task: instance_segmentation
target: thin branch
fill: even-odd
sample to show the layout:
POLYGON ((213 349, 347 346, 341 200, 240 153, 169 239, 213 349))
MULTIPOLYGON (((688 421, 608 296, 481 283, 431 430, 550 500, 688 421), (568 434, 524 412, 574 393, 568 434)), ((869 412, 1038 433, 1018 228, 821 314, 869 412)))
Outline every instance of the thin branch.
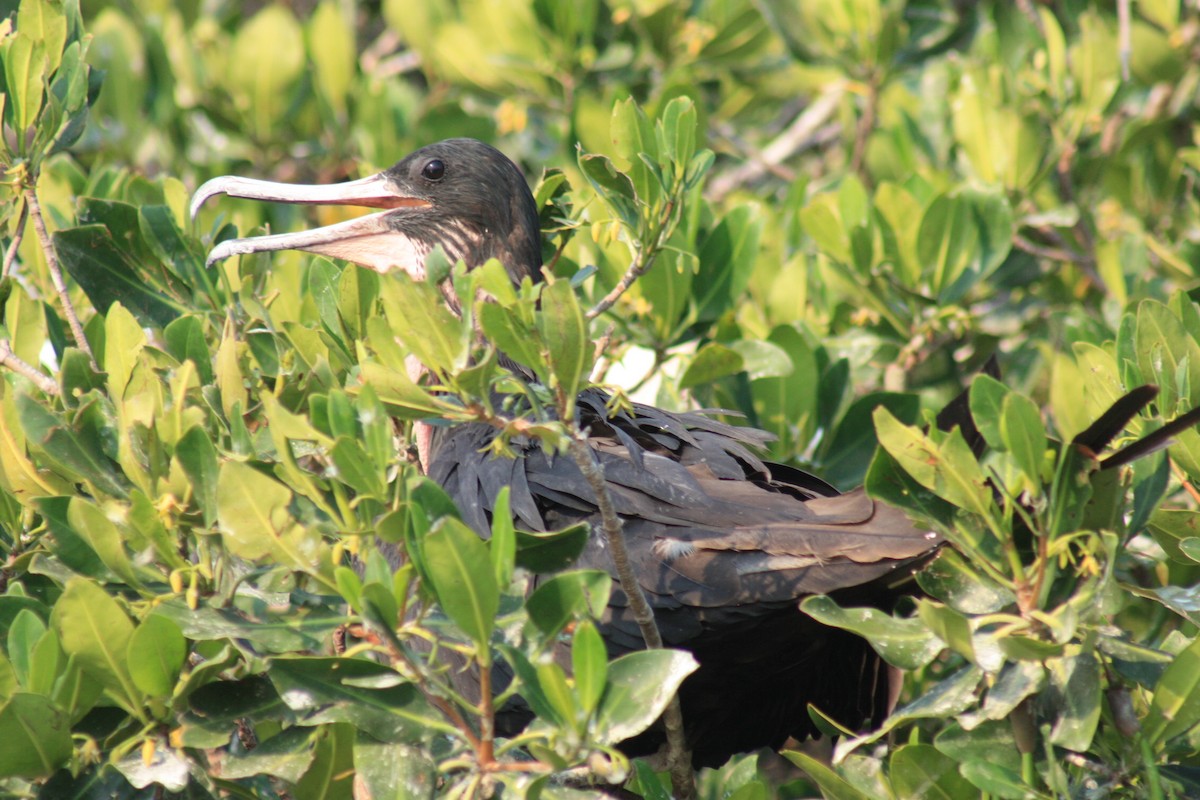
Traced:
POLYGON ((41 372, 34 367, 18 357, 11 349, 10 339, 0 339, 0 366, 4 366, 32 381, 40 390, 47 394, 56 396, 61 393, 58 384, 49 376, 41 372))
POLYGON ((1052 260, 1078 264, 1087 266, 1093 263, 1085 254, 1065 248, 1053 247, 1040 245, 1025 237, 1020 234, 1015 234, 1013 238, 1013 245, 1023 251, 1035 256, 1052 260))
POLYGON ((0 277, 6 277, 10 274, 12 265, 14 262, 20 245, 23 239, 29 212, 29 208, 28 204, 23 204, 9 248, 5 252, 2 271, 0 271, 0 277))
MULTIPOLYGON (((648 649, 663 649, 663 641, 654 618, 653 611, 635 575, 626 545, 621 521, 615 509, 603 475, 603 467, 597 461, 582 432, 576 428, 571 433, 569 445, 571 454, 595 495, 602 522, 602 531, 622 589, 628 598, 629 606, 648 649)), ((672 698, 663 714, 667 743, 667 761, 676 797, 687 800, 696 796, 690 756, 684 737, 682 712, 677 695, 672 698)))
POLYGON ((1118 20, 1118 54, 1122 80, 1128 82, 1131 77, 1131 59, 1132 53, 1130 0, 1118 0, 1117 4, 1118 20))
POLYGON ((479 663, 480 699, 480 745, 477 754, 481 769, 488 770, 495 762, 494 735, 494 700, 492 692, 491 667, 490 663, 479 663))
POLYGON ((637 246, 634 261, 615 287, 599 302, 586 312, 586 319, 591 320, 603 313, 613 306, 617 301, 632 285, 640 277, 652 266, 663 246, 672 226, 668 224, 675 207, 675 199, 671 198, 667 202, 663 212, 658 221, 656 230, 651 238, 653 243, 648 246, 642 240, 637 246))
POLYGON ((26 186, 24 193, 26 202, 56 290, 60 299, 77 347, 87 355, 95 372, 101 371, 84 333, 83 328, 69 296, 59 263, 46 227, 34 186, 26 186))
MULTIPOLYGON (((736 188, 759 179, 769 172, 773 172, 784 162, 798 153, 826 141, 831 132, 826 124, 836 112, 845 90, 844 84, 838 83, 807 106, 788 127, 766 146, 757 157, 730 171, 714 177, 710 182, 706 194, 710 199, 718 200, 736 188)), ((835 127, 834 134, 841 127, 835 127)))

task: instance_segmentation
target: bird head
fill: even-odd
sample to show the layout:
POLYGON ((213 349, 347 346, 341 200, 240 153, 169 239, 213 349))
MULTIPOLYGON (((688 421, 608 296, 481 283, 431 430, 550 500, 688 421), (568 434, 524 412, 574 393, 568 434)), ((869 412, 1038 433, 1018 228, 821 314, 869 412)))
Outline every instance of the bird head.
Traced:
POLYGON ((383 172, 363 179, 334 185, 295 185, 228 176, 208 180, 193 196, 191 210, 193 217, 208 198, 218 194, 276 202, 356 206, 383 209, 375 213, 302 232, 226 240, 215 246, 208 256, 208 264, 239 254, 279 250, 300 250, 344 259, 382 273, 400 269, 421 280, 426 276, 425 260, 438 245, 452 261, 461 259, 472 268, 494 257, 502 261, 516 283, 526 276, 538 280, 541 262, 538 210, 520 169, 500 151, 475 139, 455 138, 422 147, 383 172))

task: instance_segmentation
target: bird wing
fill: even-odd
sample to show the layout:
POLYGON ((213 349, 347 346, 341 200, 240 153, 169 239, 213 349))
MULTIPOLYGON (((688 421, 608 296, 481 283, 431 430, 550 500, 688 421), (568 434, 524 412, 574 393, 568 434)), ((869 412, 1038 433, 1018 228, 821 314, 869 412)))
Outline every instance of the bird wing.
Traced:
MULTIPOLYGON (((770 436, 761 430, 729 425, 702 413, 673 413, 635 403, 630 411, 608 415, 603 392, 591 390, 580 395, 580 421, 601 466, 615 509, 622 519, 626 540, 640 583, 657 610, 692 609, 686 630, 714 622, 719 609, 757 604, 766 608, 793 603, 809 594, 836 592, 875 583, 929 556, 942 543, 938 534, 914 527, 902 512, 871 499, 861 489, 844 495, 803 471, 765 463, 754 453, 770 436)), ((485 538, 490 534, 490 515, 501 487, 511 486, 510 503, 518 523, 537 531, 584 521, 599 525, 595 494, 572 459, 545 453, 535 442, 514 441, 518 459, 492 456, 485 447, 496 431, 478 424, 441 429, 428 472, 457 502, 466 522, 485 538)), ((591 536, 577 566, 614 572, 603 537, 591 536)), ((618 590, 611 606, 619 619, 625 600, 618 590)))

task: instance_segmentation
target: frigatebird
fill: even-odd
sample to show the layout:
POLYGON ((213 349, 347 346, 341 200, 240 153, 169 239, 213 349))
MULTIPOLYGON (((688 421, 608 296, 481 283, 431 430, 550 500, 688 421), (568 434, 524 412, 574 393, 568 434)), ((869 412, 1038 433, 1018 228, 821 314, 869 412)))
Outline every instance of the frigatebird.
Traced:
MULTIPOLYGON (((818 623, 798 609, 799 600, 814 593, 830 594, 843 603, 889 608, 911 588, 914 569, 931 558, 943 542, 935 532, 914 526, 901 511, 871 499, 860 489, 843 494, 816 477, 789 466, 764 462, 757 453, 770 435, 756 429, 729 425, 702 413, 676 413, 640 404, 610 415, 603 390, 587 389, 578 397, 577 412, 621 518, 641 586, 649 598, 666 645, 691 651, 701 666, 684 682, 680 693, 686 736, 696 766, 719 766, 733 754, 820 734, 807 711, 810 703, 849 729, 882 722, 899 692, 894 674, 862 638, 818 623)), ((437 246, 471 268, 497 257, 514 280, 540 279, 542 263, 537 207, 520 168, 499 151, 473 139, 451 139, 421 148, 383 172, 361 180, 330 186, 301 186, 227 177, 210 180, 194 195, 193 210, 216 193, 277 202, 345 204, 381 209, 375 213, 313 230, 223 241, 212 250, 208 261, 259 251, 297 249, 345 259, 384 273, 397 269, 424 279, 426 258, 437 246)), ((496 431, 483 423, 452 426, 417 426, 421 466, 458 503, 464 518, 482 536, 489 536, 489 519, 502 486, 511 486, 511 510, 517 525, 537 532, 598 519, 596 497, 571 459, 549 457, 534 443, 518 447, 517 459, 489 455, 486 445, 496 431)), ((645 646, 624 594, 616 586, 600 626, 611 657, 645 646)), ((599 535, 591 536, 576 566, 614 571, 599 535)), ((498 734, 515 735, 533 714, 517 702, 498 715, 498 734)), ((622 746, 630 756, 654 752, 663 741, 663 731, 653 728, 622 746)))

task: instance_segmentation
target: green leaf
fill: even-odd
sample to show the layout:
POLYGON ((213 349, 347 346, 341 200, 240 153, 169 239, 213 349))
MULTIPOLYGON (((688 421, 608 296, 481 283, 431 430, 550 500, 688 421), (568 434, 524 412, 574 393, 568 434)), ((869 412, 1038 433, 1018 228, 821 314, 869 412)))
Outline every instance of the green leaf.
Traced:
POLYGON ((49 0, 27 0, 18 5, 16 24, 17 30, 28 35, 43 44, 47 60, 46 71, 50 73, 57 69, 67 38, 67 20, 62 8, 62 3, 56 3, 49 0))
POLYGON ((395 336, 426 366, 438 372, 445 373, 465 365, 470 330, 445 304, 436 286, 410 278, 407 274, 397 272, 381 283, 383 304, 391 334, 395 336))
POLYGON ((201 385, 208 385, 213 383, 212 359, 203 330, 203 324, 197 316, 187 315, 179 317, 166 326, 163 333, 167 351, 180 362, 190 359, 195 364, 201 385))
MULTIPOLYGON (((900 422, 913 425, 919 417, 920 401, 916 395, 890 392, 872 392, 854 400, 839 421, 827 445, 822 443, 821 476, 838 487, 852 487, 862 483, 878 444, 871 418, 877 407, 887 408, 900 422)), ((809 376, 808 388, 817 383, 816 376, 809 376)), ((802 392, 812 397, 811 390, 802 392)))
MULTIPOLYGON (((1049 742, 1067 749, 1084 753, 1090 746, 1100 719, 1101 705, 1101 686, 1100 665, 1093 651, 1085 651, 1061 658, 1049 659, 1044 663, 1048 672, 1050 690, 1046 699, 1054 710, 1055 716, 1049 738, 1049 742)), ((1200 697, 1196 709, 1200 712, 1200 697)), ((1195 719, 1200 720, 1199 712, 1195 719)))
POLYGON ((1144 722, 1145 734, 1151 742, 1156 744, 1164 742, 1187 731, 1200 721, 1200 638, 1197 638, 1168 665, 1155 687, 1149 710, 1144 722))
POLYGON ((382 501, 386 500, 386 489, 378 467, 357 440, 346 436, 340 436, 332 449, 331 455, 338 472, 338 477, 362 496, 370 497, 382 501))
POLYGON ((595 739, 602 744, 615 744, 641 732, 658 718, 684 679, 699 666, 690 653, 672 650, 649 650, 629 653, 609 663, 607 685, 596 715, 595 739))
POLYGON ((984 760, 965 762, 960 768, 960 773, 978 789, 992 797, 1008 800, 1045 800, 1050 796, 1039 792, 1022 781, 1019 774, 1006 767, 984 760))
POLYGON ((581 153, 578 158, 579 167, 595 192, 610 209, 615 217, 631 229, 637 229, 639 215, 636 201, 637 195, 634 186, 628 175, 618 170, 608 158, 602 155, 581 153))
POLYGON ((492 510, 491 536, 488 547, 489 553, 498 587, 502 590, 510 585, 516 560, 517 544, 513 520, 510 510, 510 486, 503 486, 497 495, 492 510))
POLYGON ((312 745, 313 729, 298 726, 279 733, 260 743, 254 749, 247 752, 240 749, 231 752, 222 765, 222 778, 229 780, 237 780, 259 775, 267 775, 294 783, 300 779, 311 766, 314 756, 312 745))
POLYGON ((18 152, 24 152, 25 132, 35 121, 42 107, 46 74, 45 48, 43 43, 21 30, 9 38, 3 51, 4 74, 8 97, 12 105, 12 118, 14 128, 18 134, 18 152))
POLYGON ((972 633, 967 619, 956 611, 944 605, 921 599, 918 603, 918 616, 928 629, 934 633, 952 649, 956 651, 973 663, 978 663, 972 640, 972 633))
POLYGON ((216 494, 218 520, 226 546, 239 557, 256 560, 277 552, 277 541, 295 525, 288 508, 293 496, 286 487, 245 463, 228 460, 219 467, 216 494))
POLYGON ((76 659, 82 669, 99 683, 131 713, 140 715, 142 695, 129 675, 127 656, 129 642, 134 629, 128 617, 115 600, 96 584, 82 577, 70 580, 54 608, 51 621, 58 632, 64 652, 76 659))
POLYGON ((923 590, 961 613, 970 615, 994 613, 1016 602, 1012 592, 976 570, 973 566, 954 550, 947 548, 931 563, 917 573, 917 581, 923 590))
POLYGON ((161 328, 190 310, 178 301, 160 292, 147 281, 143 272, 130 261, 129 257, 116 243, 106 228, 97 224, 55 231, 52 237, 54 248, 63 266, 83 289, 98 312, 105 314, 113 303, 119 301, 145 325, 161 328))
POLYGON ((123 475, 117 471, 90 430, 77 431, 42 406, 30 396, 18 393, 14 401, 29 445, 41 448, 53 465, 68 475, 91 483, 99 493, 120 497, 127 495, 123 475))
POLYGON ((271 659, 267 675, 281 698, 291 710, 300 715, 304 725, 316 725, 334 722, 348 722, 380 741, 393 742, 414 742, 425 738, 431 731, 456 737, 458 732, 431 709, 413 685, 406 682, 389 667, 359 658, 338 658, 288 656, 271 659))
POLYGON ((584 620, 577 625, 572 637, 572 672, 575 682, 576 694, 584 712, 589 715, 597 706, 602 696, 607 678, 608 658, 604 642, 594 624, 589 620, 584 620))
POLYGON ((558 531, 536 532, 516 531, 516 548, 515 561, 516 565, 538 574, 556 572, 567 568, 578 558, 586 544, 591 528, 584 522, 558 531))
POLYGON ((71 498, 67 518, 70 525, 88 544, 96 553, 104 564, 127 583, 135 587, 140 586, 141 582, 125 549, 122 533, 117 526, 100 507, 80 497, 71 498))
POLYGON ((782 751, 782 755, 802 770, 818 784, 824 797, 830 800, 872 800, 869 796, 860 791, 838 774, 826 764, 807 754, 795 751, 782 751))
POLYGON ((145 618, 133 632, 129 640, 127 658, 130 674, 135 685, 150 697, 169 697, 172 693, 187 655, 187 644, 178 626, 165 616, 152 615, 145 618))
POLYGON ((206 298, 213 302, 217 301, 216 292, 205 270, 203 259, 193 245, 194 240, 187 239, 180 229, 173 210, 165 205, 145 205, 138 208, 138 218, 141 234, 159 260, 178 278, 196 290, 198 296, 206 298))
POLYGON ((720 343, 710 342, 702 347, 691 360, 679 381, 679 389, 687 389, 706 384, 742 371, 743 367, 743 358, 738 352, 720 343))
POLYGON ((424 539, 424 555, 425 565, 439 602, 447 614, 479 648, 478 657, 483 669, 489 663, 488 644, 499 606, 499 591, 487 548, 475 533, 458 519, 444 516, 424 539))
POLYGON ((191 484, 193 498, 203 513, 205 527, 211 527, 218 517, 217 489, 219 477, 219 468, 217 452, 207 431, 199 425, 193 425, 177 442, 174 455, 191 484))
POLYGON ((597 570, 578 570, 557 575, 541 583, 526 600, 526 609, 532 622, 545 635, 554 636, 573 618, 589 615, 598 618, 607 604, 612 585, 612 578, 605 572, 597 570))
POLYGON ((567 417, 571 416, 575 397, 587 376, 591 362, 592 348, 583 314, 569 280, 556 280, 545 287, 542 295, 541 312, 537 317, 539 332, 546 347, 553 380, 565 395, 567 403, 567 417))
POLYGON ((951 431, 938 445, 915 427, 901 424, 886 408, 880 407, 874 412, 873 416, 881 444, 898 463, 919 483, 947 501, 967 510, 985 517, 990 514, 992 498, 981 468, 958 430, 951 431))
POLYGON ((238 29, 227 58, 229 71, 224 83, 233 93, 244 98, 244 104, 249 106, 252 131, 259 140, 269 140, 280 120, 286 118, 291 84, 300 77, 304 67, 304 52, 302 31, 291 11, 282 5, 267 5, 238 29), (272 42, 272 47, 263 47, 264 42, 272 42))
POLYGON ((438 784, 437 766, 425 748, 399 743, 380 743, 360 734, 354 744, 355 776, 355 786, 361 785, 364 790, 359 796, 380 800, 433 800, 438 784))
POLYGON ((918 618, 900 618, 872 608, 840 608, 833 599, 823 595, 806 597, 801 603, 801 609, 821 623, 853 632, 864 638, 889 663, 903 669, 917 669, 931 662, 943 649, 943 644, 918 618))
POLYGON ((308 52, 314 63, 317 89, 325 102, 337 113, 342 115, 346 113, 348 95, 353 81, 357 59, 355 32, 348 19, 346 10, 331 0, 323 0, 312 13, 307 26, 308 52))
POLYGON ((37 643, 46 631, 46 627, 38 615, 29 609, 21 609, 14 618, 8 630, 6 646, 12 669, 18 682, 28 687, 33 652, 37 643))
POLYGON ((928 744, 909 744, 901 747, 893 752, 889 760, 889 775, 898 798, 919 798, 923 800, 957 800, 974 794, 972 785, 958 773, 958 763, 928 744))
POLYGON ((15 776, 30 779, 46 777, 66 762, 72 752, 70 720, 45 696, 17 692, 6 699, 0 709, 0 738, 5 744, 0 750, 0 779, 15 776))
POLYGON ((715 319, 738 300, 747 287, 759 254, 759 244, 764 225, 763 215, 755 205, 738 205, 725 215, 703 242, 698 253, 698 270, 692 286, 699 320, 706 321, 715 319))

